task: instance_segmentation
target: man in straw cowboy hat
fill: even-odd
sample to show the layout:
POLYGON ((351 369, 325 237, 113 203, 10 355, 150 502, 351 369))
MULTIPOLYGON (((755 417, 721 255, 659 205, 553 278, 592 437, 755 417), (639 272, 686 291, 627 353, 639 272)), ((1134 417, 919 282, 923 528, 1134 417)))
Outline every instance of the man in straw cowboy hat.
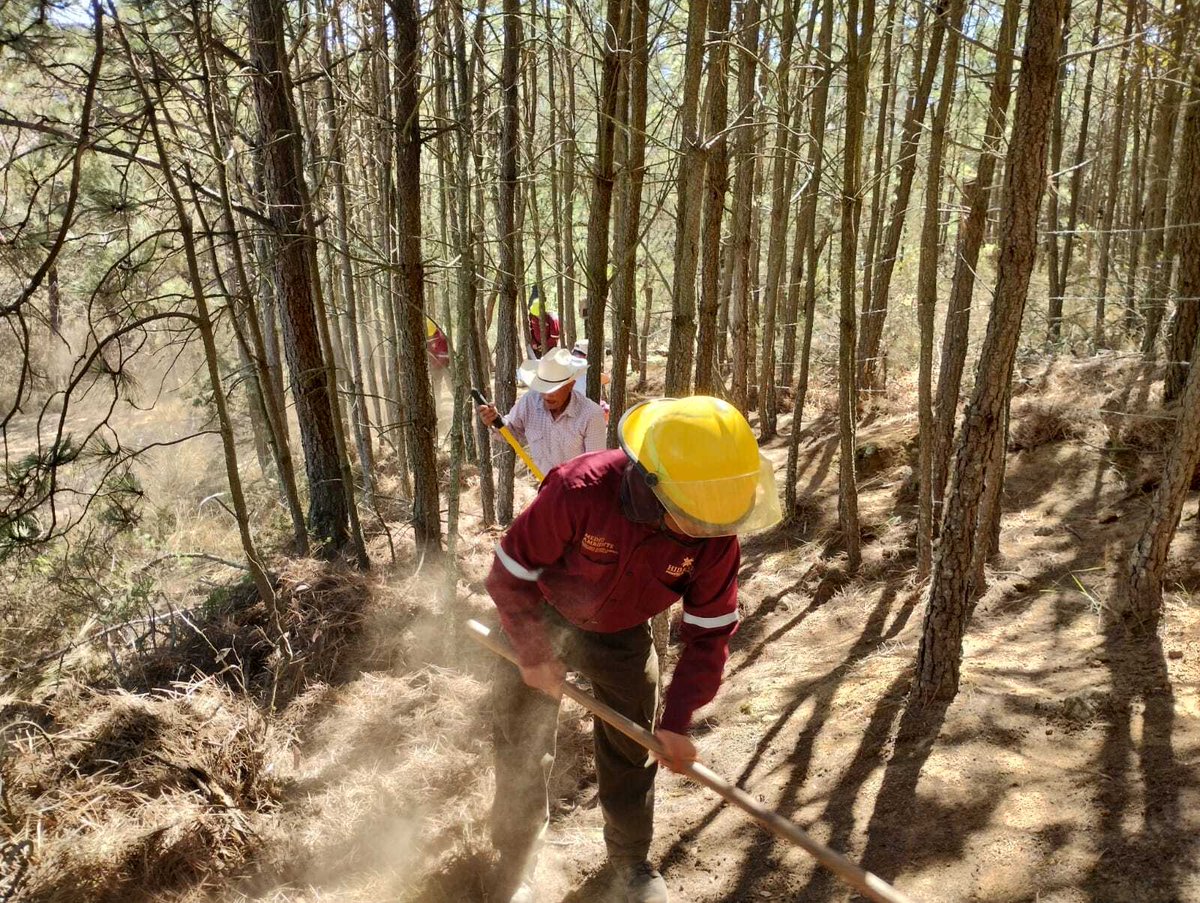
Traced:
MULTIPOLYGON (((738 534, 773 526, 781 517, 772 468, 759 451, 749 425, 737 409, 714 397, 646 401, 630 409, 619 423, 620 448, 574 458, 548 475, 535 499, 498 544, 487 584, 502 626, 520 661, 520 670, 500 667, 494 689, 496 792, 492 824, 494 845, 501 854, 497 899, 520 903, 533 900, 533 867, 548 820, 547 780, 553 761, 560 685, 568 668, 587 676, 598 698, 648 729, 655 729, 659 667, 648 622, 682 597, 681 651, 655 732, 665 751, 663 762, 676 771, 697 755, 687 734, 694 711, 714 698, 721 681, 729 638, 737 627, 738 534)), ((593 734, 606 848, 618 890, 629 903, 666 903, 665 881, 648 861, 653 828, 654 784, 657 766, 636 743, 598 721, 593 734)))
MULTIPOLYGON (((521 397, 505 417, 506 424, 528 450, 539 470, 546 474, 554 467, 585 452, 598 451, 606 448, 606 424, 603 411, 597 403, 574 391, 577 377, 584 371, 579 362, 567 349, 553 349, 538 361, 528 361, 522 365, 522 379, 531 389, 521 397)), ((490 427, 500 415, 493 405, 480 405, 478 411, 483 422, 490 427)))

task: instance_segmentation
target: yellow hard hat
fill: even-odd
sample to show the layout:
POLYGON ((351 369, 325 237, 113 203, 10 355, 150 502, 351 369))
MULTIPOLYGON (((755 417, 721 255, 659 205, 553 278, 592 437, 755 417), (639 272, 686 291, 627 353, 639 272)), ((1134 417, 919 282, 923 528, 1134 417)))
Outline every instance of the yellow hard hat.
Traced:
POLYGON ((430 317, 426 316, 425 321, 426 338, 428 339, 433 337, 436 333, 438 328, 435 322, 430 317))
POLYGON ((707 396, 695 396, 679 399, 656 399, 638 404, 623 415, 618 430, 622 450, 641 467, 659 500, 688 535, 703 537, 752 532, 774 526, 782 519, 772 466, 760 453, 749 424, 737 409, 721 399, 707 396))

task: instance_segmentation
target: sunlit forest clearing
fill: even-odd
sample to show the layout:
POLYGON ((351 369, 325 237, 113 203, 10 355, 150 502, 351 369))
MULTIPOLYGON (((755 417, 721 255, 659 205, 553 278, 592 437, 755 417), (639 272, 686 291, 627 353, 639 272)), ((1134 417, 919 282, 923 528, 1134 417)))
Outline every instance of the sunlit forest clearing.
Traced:
POLYGON ((1200 327, 1200 22, 1194 0, 881 0, 561 0, 6 2, 0 11, 0 900, 266 903, 716 901, 1200 901, 1200 377, 1191 365, 1200 327), (535 694, 565 664, 575 686, 635 720, 664 767, 616 765, 605 719, 535 694), (811 837, 816 853, 769 832, 688 775, 690 756, 811 837), (516 854, 502 842, 526 809, 511 751, 521 748, 549 807, 547 827, 516 854), (471 618, 512 641, 520 672, 472 640, 471 618), (635 680, 614 677, 629 656, 650 700, 636 716, 635 680), (657 795, 629 805, 638 767, 657 795))

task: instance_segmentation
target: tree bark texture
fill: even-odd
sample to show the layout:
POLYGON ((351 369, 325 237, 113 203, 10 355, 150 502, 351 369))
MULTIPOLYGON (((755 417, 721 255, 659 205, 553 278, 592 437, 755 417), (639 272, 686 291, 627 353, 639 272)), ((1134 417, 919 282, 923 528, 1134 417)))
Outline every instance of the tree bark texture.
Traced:
POLYGON ((992 83, 988 117, 975 177, 965 190, 967 212, 960 230, 950 297, 947 307, 935 408, 933 454, 931 481, 933 511, 932 528, 936 531, 940 525, 962 377, 968 349, 969 330, 978 262, 983 240, 1010 99, 1016 35, 1020 17, 1021 0, 1006 0, 997 40, 996 69, 992 83))
POLYGON ((690 386, 696 327, 696 295, 705 157, 699 123, 699 101, 708 0, 693 0, 689 3, 685 55, 682 104, 679 113, 682 130, 676 206, 676 224, 672 300, 672 317, 665 377, 665 395, 672 398, 686 395, 690 386))
POLYGON ((935 555, 927 609, 917 663, 916 699, 922 704, 953 698, 958 689, 962 647, 973 591, 972 557, 979 517, 979 502, 988 474, 996 436, 1003 431, 1006 402, 1031 275, 1036 258, 1039 211, 1045 187, 1049 123, 1058 73, 1065 0, 1045 0, 1031 5, 1019 82, 1013 132, 1007 160, 996 291, 974 390, 966 412, 952 472, 948 502, 935 555))
MULTIPOLYGON (((1167 557, 1200 456, 1200 368, 1189 366, 1178 410, 1178 420, 1161 481, 1155 492, 1148 517, 1131 556, 1128 590, 1131 616, 1136 628, 1152 636, 1162 617, 1162 590, 1167 557)), ((1179 230, 1180 259, 1178 290, 1181 298, 1200 298, 1200 64, 1198 60, 1192 75, 1190 97, 1180 152, 1180 222, 1188 224, 1179 230)), ((1197 347, 1194 339, 1191 358, 1196 361, 1197 347)))
POLYGON ((324 554, 337 554, 348 542, 349 503, 342 481, 328 379, 315 312, 309 255, 314 236, 307 229, 308 218, 303 195, 299 128, 288 89, 281 9, 267 0, 250 0, 247 4, 250 56, 261 137, 268 212, 277 245, 274 266, 276 290, 279 298, 284 352, 289 371, 309 486, 308 530, 322 542, 324 554))

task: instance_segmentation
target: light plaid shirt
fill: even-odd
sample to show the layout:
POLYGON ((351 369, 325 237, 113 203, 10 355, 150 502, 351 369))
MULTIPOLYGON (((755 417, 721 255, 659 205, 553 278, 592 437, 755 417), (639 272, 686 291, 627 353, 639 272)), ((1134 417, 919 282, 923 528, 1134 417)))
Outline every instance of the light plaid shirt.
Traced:
POLYGON ((552 468, 582 453, 605 450, 607 426, 602 409, 597 403, 578 392, 573 392, 565 409, 556 420, 546 409, 540 393, 529 391, 518 400, 504 419, 514 435, 525 446, 539 469, 545 474, 552 468))

